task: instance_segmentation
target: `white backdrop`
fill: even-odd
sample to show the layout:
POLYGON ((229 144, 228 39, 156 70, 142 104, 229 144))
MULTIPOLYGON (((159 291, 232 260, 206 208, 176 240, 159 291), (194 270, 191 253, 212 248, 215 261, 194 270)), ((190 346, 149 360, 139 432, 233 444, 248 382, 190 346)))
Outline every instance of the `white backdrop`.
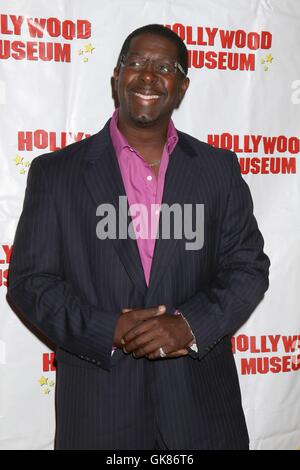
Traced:
POLYGON ((7 273, 16 225, 21 212, 29 165, 35 156, 64 146, 98 131, 113 112, 110 80, 123 40, 134 29, 148 23, 167 24, 184 39, 190 52, 190 87, 181 108, 173 116, 178 128, 214 145, 229 148, 237 152, 244 177, 250 186, 255 204, 255 214, 265 239, 265 250, 271 259, 270 288, 264 299, 250 319, 233 338, 233 344, 252 449, 297 449, 300 445, 300 404, 299 400, 300 336, 299 296, 297 291, 300 277, 300 179, 299 175, 300 117, 300 2, 296 0, 84 0, 0 0, 0 381, 0 449, 52 449, 55 423, 54 408, 55 371, 51 364, 51 350, 21 323, 6 301, 7 273))

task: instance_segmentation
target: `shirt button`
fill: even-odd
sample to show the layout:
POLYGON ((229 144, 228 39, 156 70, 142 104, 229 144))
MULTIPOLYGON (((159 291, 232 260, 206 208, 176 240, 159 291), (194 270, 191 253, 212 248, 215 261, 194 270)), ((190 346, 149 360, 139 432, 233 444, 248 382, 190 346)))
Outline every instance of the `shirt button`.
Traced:
POLYGON ((147 178, 148 181, 151 181, 152 180, 152 176, 150 175, 148 175, 147 178))

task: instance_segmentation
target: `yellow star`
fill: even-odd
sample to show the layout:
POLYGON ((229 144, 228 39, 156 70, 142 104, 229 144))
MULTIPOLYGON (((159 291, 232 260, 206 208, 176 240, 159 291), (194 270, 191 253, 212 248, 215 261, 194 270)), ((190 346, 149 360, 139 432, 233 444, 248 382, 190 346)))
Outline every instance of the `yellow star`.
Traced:
POLYGON ((48 378, 47 378, 43 376, 42 375, 38 381, 39 382, 41 386, 46 385, 48 382, 48 378))
POLYGON ((274 59, 272 55, 273 54, 268 54, 266 57, 266 62, 271 63, 272 63, 273 59, 274 59))
POLYGON ((86 56, 83 60, 84 62, 88 62, 88 58, 86 56))
POLYGON ((83 54, 83 50, 80 49, 78 52, 78 55, 82 55, 83 54))
POLYGON ((263 57, 261 60, 261 64, 264 64, 265 63, 265 59, 263 57))
POLYGON ((19 172, 19 174, 25 174, 25 170, 24 169, 20 169, 19 172))
POLYGON ((47 395, 50 393, 50 389, 49 388, 45 388, 44 390, 43 388, 43 392, 46 396, 47 395))
POLYGON ((14 160, 16 165, 22 164, 23 162, 23 158, 25 157, 21 157, 21 156, 17 154, 13 160, 14 160))
POLYGON ((50 381, 48 385, 51 387, 54 387, 55 383, 54 381, 50 381))
POLYGON ((95 48, 93 47, 91 43, 89 43, 84 46, 84 51, 88 53, 89 52, 91 52, 92 53, 95 48))
POLYGON ((25 167, 29 167, 30 163, 31 162, 27 161, 23 163, 25 164, 24 165, 25 167))

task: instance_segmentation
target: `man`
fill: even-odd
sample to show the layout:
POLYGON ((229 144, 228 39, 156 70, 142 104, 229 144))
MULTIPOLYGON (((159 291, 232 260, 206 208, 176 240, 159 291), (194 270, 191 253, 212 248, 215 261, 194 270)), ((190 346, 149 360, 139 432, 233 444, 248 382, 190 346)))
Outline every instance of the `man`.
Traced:
POLYGON ((9 276, 9 294, 24 316, 56 344, 57 377, 56 390, 57 421, 56 449, 248 449, 248 435, 243 412, 237 373, 231 348, 231 336, 248 318, 267 290, 269 261, 263 250, 263 241, 252 212, 252 201, 248 187, 241 177, 237 158, 233 153, 212 147, 176 130, 171 120, 172 111, 179 106, 188 88, 186 47, 176 34, 160 25, 148 25, 133 32, 124 43, 113 75, 119 106, 112 117, 98 134, 53 153, 35 158, 31 164, 23 209, 16 234, 9 276), (141 227, 135 224, 131 230, 136 237, 120 235, 120 229, 125 219, 127 231, 134 220, 136 206, 149 210, 140 225, 145 229, 149 220, 158 235, 163 228, 163 206, 171 208, 175 205, 182 210, 182 219, 193 225, 195 237, 203 232, 203 244, 188 247, 188 233, 177 236, 178 218, 168 224, 172 236, 138 237, 141 227), (119 203, 122 197, 128 197, 126 214, 119 203), (193 207, 192 215, 186 217, 185 207, 193 207), (204 208, 200 225, 197 207, 204 208), (116 215, 106 216, 112 206, 116 215), (148 215, 153 205, 156 209, 148 215))

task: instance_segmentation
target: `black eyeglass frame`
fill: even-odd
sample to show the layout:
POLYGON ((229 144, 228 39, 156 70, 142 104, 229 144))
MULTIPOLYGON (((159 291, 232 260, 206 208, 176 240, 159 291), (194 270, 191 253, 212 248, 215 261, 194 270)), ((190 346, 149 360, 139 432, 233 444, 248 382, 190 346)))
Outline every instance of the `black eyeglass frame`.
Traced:
MULTIPOLYGON (((176 69, 178 69, 186 78, 187 74, 184 71, 184 70, 180 63, 176 61, 174 61, 174 65, 175 69, 174 76, 176 73, 176 69)), ((127 67, 124 63, 125 56, 123 53, 120 58, 120 66, 127 68, 125 67, 127 67)), ((150 58, 145 58, 141 57, 145 62, 155 60, 150 58)))

